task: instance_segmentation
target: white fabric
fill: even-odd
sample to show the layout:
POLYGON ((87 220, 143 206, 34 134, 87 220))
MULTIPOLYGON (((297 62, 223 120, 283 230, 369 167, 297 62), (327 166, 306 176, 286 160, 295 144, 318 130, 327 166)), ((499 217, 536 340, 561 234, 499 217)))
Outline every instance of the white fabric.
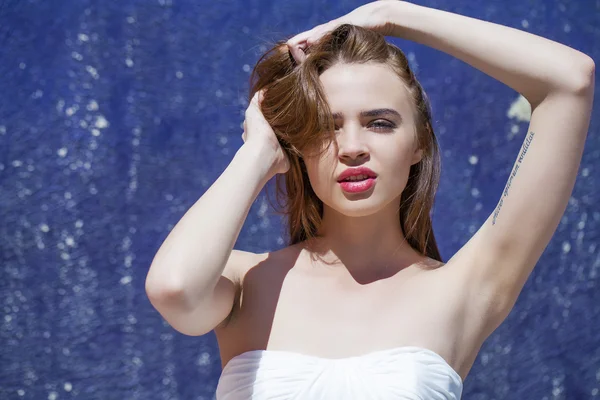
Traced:
POLYGON ((220 377, 216 392, 216 400, 333 400, 337 399, 352 400, 397 400, 460 400, 462 392, 463 383, 459 374, 438 354, 428 349, 412 346, 406 346, 372 352, 364 355, 339 359, 324 358, 287 351, 271 350, 254 350, 243 353, 231 359, 224 368, 220 377))

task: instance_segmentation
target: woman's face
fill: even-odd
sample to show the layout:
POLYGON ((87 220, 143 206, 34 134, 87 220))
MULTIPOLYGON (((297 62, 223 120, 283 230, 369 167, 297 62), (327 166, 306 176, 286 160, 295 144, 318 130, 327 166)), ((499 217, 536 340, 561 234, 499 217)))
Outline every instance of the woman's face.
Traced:
POLYGON ((335 140, 321 156, 305 156, 304 160, 311 185, 317 196, 328 206, 347 216, 363 216, 371 214, 381 209, 392 201, 399 201, 399 197, 406 186, 411 165, 420 161, 422 152, 416 148, 416 130, 410 98, 403 82, 391 69, 380 63, 368 63, 366 64, 337 64, 324 72, 320 77, 336 125, 335 140), (370 188, 359 193, 346 191, 338 181, 339 176, 346 168, 365 166, 378 174, 370 188))

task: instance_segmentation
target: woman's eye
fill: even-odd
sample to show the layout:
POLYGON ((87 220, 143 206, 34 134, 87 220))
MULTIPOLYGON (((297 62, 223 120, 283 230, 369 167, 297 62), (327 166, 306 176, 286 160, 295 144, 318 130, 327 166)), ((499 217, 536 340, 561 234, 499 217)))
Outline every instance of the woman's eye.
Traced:
MULTIPOLYGON (((375 121, 368 126, 373 127, 374 127, 378 130, 390 130, 396 128, 396 124, 387 121, 381 120, 379 121, 375 121)), ((341 129, 342 128, 336 125, 337 126, 334 126, 335 131, 337 131, 341 129)))
POLYGON ((397 126, 395 124, 385 121, 375 121, 370 125, 376 127, 377 129, 381 129, 388 130, 393 129, 397 126))

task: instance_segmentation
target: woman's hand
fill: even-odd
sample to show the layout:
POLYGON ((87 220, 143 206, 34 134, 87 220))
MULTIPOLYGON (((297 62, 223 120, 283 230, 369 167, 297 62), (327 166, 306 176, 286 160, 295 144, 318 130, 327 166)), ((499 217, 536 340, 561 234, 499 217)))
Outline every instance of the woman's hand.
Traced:
POLYGON ((398 0, 379 0, 361 6, 357 8, 349 13, 324 24, 319 25, 309 30, 296 35, 286 42, 293 56, 298 63, 303 62, 306 57, 305 52, 308 47, 319 40, 323 36, 337 27, 343 24, 350 24, 373 30, 386 36, 390 36, 392 27, 388 22, 387 16, 385 10, 388 5, 387 3, 400 1, 398 0))
POLYGON ((255 93, 248 107, 245 112, 245 118, 243 124, 244 131, 242 137, 245 146, 252 146, 265 154, 265 161, 270 163, 270 170, 276 173, 286 173, 290 167, 289 159, 282 148, 272 128, 264 116, 261 110, 261 105, 264 95, 264 88, 255 93))

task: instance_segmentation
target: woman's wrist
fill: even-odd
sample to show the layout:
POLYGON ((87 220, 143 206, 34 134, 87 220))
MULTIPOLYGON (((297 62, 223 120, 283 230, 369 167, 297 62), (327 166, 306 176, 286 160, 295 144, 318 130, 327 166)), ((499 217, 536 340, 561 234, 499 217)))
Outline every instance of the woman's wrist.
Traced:
POLYGON ((380 18, 384 21, 385 31, 385 36, 392 36, 402 38, 406 38, 405 33, 405 26, 404 21, 411 11, 411 7, 418 7, 417 5, 400 0, 385 0, 380 1, 381 5, 379 12, 380 18))

